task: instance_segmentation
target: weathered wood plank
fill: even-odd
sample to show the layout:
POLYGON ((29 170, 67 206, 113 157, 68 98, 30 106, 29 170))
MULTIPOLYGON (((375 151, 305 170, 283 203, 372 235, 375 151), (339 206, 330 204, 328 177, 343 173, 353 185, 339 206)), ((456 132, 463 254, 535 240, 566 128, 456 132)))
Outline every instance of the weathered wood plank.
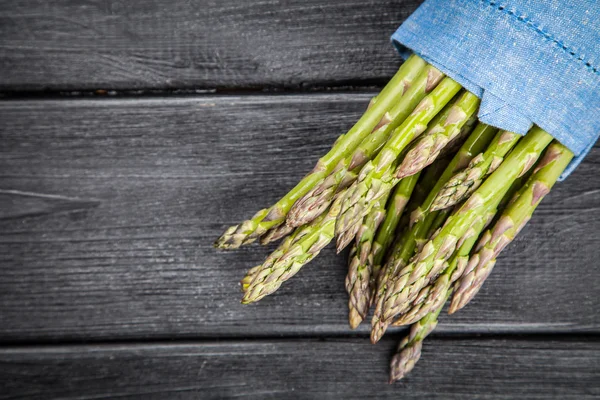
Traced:
MULTIPOLYGON (((238 282, 246 269, 260 262, 268 254, 265 248, 251 247, 232 252, 217 252, 210 246, 223 229, 273 202, 306 173, 340 133, 350 126, 367 104, 369 95, 324 95, 223 97, 215 96, 170 99, 122 100, 0 101, 0 249, 0 340, 13 341, 230 336, 299 335, 346 333, 345 261, 329 249, 274 295, 254 306, 241 306, 238 282)), ((551 193, 524 232, 498 264, 487 285, 470 306, 439 326, 441 332, 549 332, 600 331, 597 317, 600 246, 600 173, 600 149, 595 148, 576 173, 551 193)))
POLYGON ((422 356, 414 371, 403 382, 387 385, 388 365, 395 344, 395 340, 385 339, 377 346, 370 345, 367 339, 246 342, 80 346, 12 348, 0 350, 1 399, 97 399, 101 398, 180 399, 264 398, 283 399, 360 399, 364 398, 441 399, 571 399, 575 400, 596 399, 600 396, 600 341, 589 339, 444 339, 430 338, 424 346, 422 356))
POLYGON ((49 2, 42 0, 0 1, 0 91, 13 90, 179 89, 218 88, 305 88, 331 86, 383 84, 393 74, 399 63, 399 58, 389 42, 389 38, 398 25, 420 4, 421 0, 264 0, 141 1, 64 0, 49 2))

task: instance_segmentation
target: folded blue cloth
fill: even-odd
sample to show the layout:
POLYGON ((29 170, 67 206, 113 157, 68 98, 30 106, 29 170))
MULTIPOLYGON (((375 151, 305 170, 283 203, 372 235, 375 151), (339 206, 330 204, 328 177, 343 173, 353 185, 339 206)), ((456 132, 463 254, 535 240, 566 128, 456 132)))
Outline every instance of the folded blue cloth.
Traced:
POLYGON ((405 58, 412 50, 482 99, 478 117, 485 123, 522 134, 526 133, 534 123, 541 127, 574 152, 576 157, 560 179, 567 177, 592 147, 600 135, 600 3, 595 0, 426 0, 392 36, 392 41, 405 58))

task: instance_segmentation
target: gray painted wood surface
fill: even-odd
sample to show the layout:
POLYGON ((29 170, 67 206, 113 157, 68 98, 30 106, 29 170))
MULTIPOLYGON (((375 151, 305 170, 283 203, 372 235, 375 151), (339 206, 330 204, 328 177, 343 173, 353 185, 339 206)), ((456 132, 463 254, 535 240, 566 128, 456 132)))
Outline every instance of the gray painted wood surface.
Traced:
POLYGON ((403 399, 536 399, 591 400, 600 397, 600 348, 597 341, 587 338, 557 339, 553 338, 521 339, 482 339, 476 340, 457 338, 430 339, 424 347, 422 357, 412 374, 404 381, 392 385, 386 384, 387 364, 396 342, 388 337, 375 347, 365 338, 361 340, 272 340, 268 341, 165 344, 147 344, 32 347, 0 350, 0 374, 9 391, 0 394, 0 399, 17 399, 16 393, 29 399, 107 399, 111 398, 176 399, 220 399, 224 398, 279 399, 297 398, 310 399, 362 399, 366 398, 403 399))
MULTIPOLYGON (((331 247, 275 294, 254 305, 242 306, 238 283, 245 270, 259 263, 269 251, 256 245, 231 252, 219 252, 212 248, 212 242, 226 227, 249 216, 284 194, 352 121, 356 120, 368 101, 369 95, 226 96, 210 96, 180 99, 21 101, 0 103, 3 125, 0 129, 0 203, 4 216, 0 247, 4 267, 0 271, 0 339, 8 341, 47 339, 57 340, 155 337, 342 334, 347 332, 347 298, 344 292, 345 257, 336 257, 331 247)), ((545 200, 529 226, 504 255, 484 290, 470 306, 440 327, 442 331, 549 332, 600 331, 596 311, 600 306, 594 287, 600 278, 596 260, 600 254, 599 198, 594 190, 600 186, 600 176, 595 172, 600 153, 595 148, 585 164, 545 200)))
POLYGON ((346 261, 329 248, 277 292, 254 306, 240 306, 239 278, 268 254, 269 248, 253 246, 232 252, 218 252, 210 246, 224 228, 245 218, 283 195, 360 115, 372 94, 346 90, 380 86, 393 74, 400 61, 387 41, 392 31, 420 2, 415 0, 324 1, 320 0, 210 1, 0 1, 0 105, 0 399, 199 398, 317 398, 564 399, 588 399, 600 397, 600 334, 598 293, 600 249, 600 149, 598 145, 569 180, 555 187, 518 239, 505 252, 482 291, 466 309, 451 317, 443 315, 414 372, 404 382, 386 386, 389 359, 404 330, 395 328, 378 346, 368 344, 366 325, 353 333, 347 326, 347 300, 343 285, 346 261), (84 98, 76 96, 99 88, 130 97, 84 98), (288 95, 259 94, 272 89, 292 91, 288 95), (215 89, 236 94, 199 95, 215 89), (68 91, 68 99, 56 95, 68 91))
POLYGON ((19 1, 1 0, 0 5, 0 90, 55 90, 136 89, 295 88, 382 84, 393 74, 400 61, 389 43, 389 38, 397 26, 420 4, 420 0, 277 0, 255 1, 242 0, 164 1, 157 0, 101 1, 62 0, 58 1, 32 0, 19 1))

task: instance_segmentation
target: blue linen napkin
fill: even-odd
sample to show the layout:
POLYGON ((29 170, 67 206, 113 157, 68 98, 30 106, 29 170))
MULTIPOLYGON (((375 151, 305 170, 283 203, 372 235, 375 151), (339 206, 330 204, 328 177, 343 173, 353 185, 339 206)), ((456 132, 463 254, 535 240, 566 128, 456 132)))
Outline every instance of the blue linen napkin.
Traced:
POLYGON ((399 28, 392 36, 392 41, 405 58, 413 51, 482 99, 478 117, 484 122, 500 128, 524 134, 536 123, 575 153, 576 157, 564 173, 561 180, 571 173, 593 146, 600 135, 600 1, 595 0, 426 0, 399 28))

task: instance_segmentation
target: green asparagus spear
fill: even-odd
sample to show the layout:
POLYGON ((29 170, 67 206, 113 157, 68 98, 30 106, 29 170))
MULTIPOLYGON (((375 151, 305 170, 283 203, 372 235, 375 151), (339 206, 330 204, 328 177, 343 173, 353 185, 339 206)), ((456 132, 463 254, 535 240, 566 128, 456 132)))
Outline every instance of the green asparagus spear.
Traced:
POLYGON ((376 232, 386 213, 385 204, 387 199, 385 195, 364 219, 361 226, 356 235, 356 242, 355 247, 349 259, 348 272, 345 282, 347 292, 349 295, 349 323, 352 329, 355 329, 365 318, 371 302, 370 280, 372 272, 372 268, 373 262, 371 252, 372 243, 376 232))
POLYGON ((465 141, 471 134, 478 123, 477 114, 473 114, 462 127, 459 134, 451 141, 444 147, 439 156, 439 158, 448 156, 449 155, 453 155, 461 148, 465 141))
POLYGON ((426 278, 430 270, 445 262, 453 253, 460 238, 477 219, 484 218, 486 211, 497 206, 516 178, 523 174, 534 164, 545 147, 549 144, 552 139, 550 135, 538 127, 534 127, 517 145, 513 151, 498 168, 495 172, 491 174, 462 207, 449 218, 439 234, 425 245, 419 254, 415 255, 412 261, 393 279, 385 293, 385 298, 372 327, 371 339, 374 343, 379 340, 395 316, 406 311, 412 301, 423 287, 429 283, 426 278))
POLYGON ((332 204, 329 211, 305 226, 295 229, 300 232, 293 238, 290 244, 286 239, 280 246, 265 262, 257 272, 253 268, 250 272, 253 277, 247 277, 242 280, 243 284, 250 280, 241 303, 246 304, 255 302, 276 291, 282 283, 294 276, 303 266, 314 259, 326 245, 330 243, 334 236, 335 220, 339 212, 340 200, 339 196, 332 204))
POLYGON ((372 265, 372 271, 370 281, 371 298, 376 290, 377 278, 381 269, 381 264, 390 245, 392 244, 398 224, 405 208, 415 188, 421 173, 416 174, 403 180, 396 186, 387 206, 385 219, 378 230, 371 249, 372 265))
POLYGON ((473 158, 469 166, 452 177, 440 192, 438 196, 432 204, 432 210, 443 209, 457 204, 463 199, 467 197, 480 185, 482 181, 500 165, 506 155, 516 144, 521 136, 515 133, 506 131, 501 131, 496 136, 486 151, 473 158))
POLYGON ((443 119, 443 123, 436 125, 423 136, 419 138, 405 157, 396 171, 396 177, 400 179, 414 174, 433 162, 448 143, 458 136, 462 128, 465 124, 476 112, 479 106, 480 101, 475 95, 469 92, 464 92, 461 96, 450 109, 447 116, 443 119))
POLYGON ((422 318, 427 314, 436 310, 442 307, 448 297, 451 290, 452 284, 462 273, 469 259, 469 255, 486 223, 492 219, 495 214, 495 210, 491 210, 485 219, 477 220, 468 230, 457 245, 458 249, 449 261, 442 266, 443 273, 436 278, 434 283, 423 288, 412 303, 409 310, 407 311, 394 321, 393 326, 399 326, 406 325, 414 323, 422 318))
POLYGON ((444 222, 448 215, 446 211, 429 213, 429 209, 438 192, 457 170, 468 164, 471 159, 485 148, 492 139, 497 130, 485 124, 479 124, 456 154, 436 181, 422 204, 411 213, 411 228, 403 233, 401 239, 396 242, 388 260, 378 277, 377 291, 374 298, 376 306, 373 324, 377 323, 382 310, 384 297, 390 282, 406 265, 415 252, 415 248, 422 246, 429 236, 429 232, 444 222))
MULTIPOLYGON (((438 317, 452 291, 451 284, 444 284, 448 278, 452 283, 460 272, 460 268, 466 264, 469 252, 475 243, 480 232, 483 227, 483 221, 478 221, 465 236, 457 255, 453 257, 449 267, 440 278, 436 280, 435 286, 424 288, 418 297, 422 297, 421 293, 426 292, 420 302, 416 298, 414 308, 410 314, 406 314, 406 318, 395 322, 394 325, 404 325, 412 323, 409 335, 401 341, 395 354, 390 363, 390 384, 401 379, 412 370, 420 358, 423 341, 436 327, 438 317)), ((488 220, 492 217, 493 211, 488 216, 488 220)))
POLYGON ((406 80, 413 80, 427 63, 416 55, 412 55, 402 66, 396 74, 374 100, 368 109, 350 131, 338 139, 328 153, 319 160, 313 170, 304 178, 289 192, 275 204, 268 209, 261 210, 250 219, 228 229, 215 243, 215 247, 226 249, 236 248, 244 244, 251 243, 271 229, 284 222, 288 212, 296 201, 314 187, 314 185, 331 172, 339 162, 352 153, 365 137, 369 135, 385 116, 386 112, 401 98, 406 89, 406 80))
POLYGON ((402 151, 412 140, 426 129, 428 124, 435 116, 455 95, 460 89, 460 85, 449 78, 444 78, 431 93, 422 100, 409 117, 394 132, 374 160, 368 162, 362 169, 358 179, 348 190, 343 198, 341 211, 336 224, 336 237, 340 236, 370 211, 373 202, 389 191, 398 181, 392 174, 396 164, 396 160, 402 151))
POLYGON ((389 384, 401 379, 412 370, 420 358, 423 341, 436 327, 439 314, 443 307, 443 301, 442 304, 435 310, 426 315, 420 320, 412 325, 408 336, 401 341, 398 347, 397 352, 392 358, 390 365, 390 375, 389 384))
POLYGON ((293 227, 304 225, 322 213, 330 204, 335 193, 349 185, 355 180, 363 165, 377 155, 391 134, 408 116, 422 99, 432 90, 436 87, 443 77, 442 73, 433 66, 428 65, 422 69, 421 73, 411 82, 409 88, 400 99, 384 116, 380 123, 376 126, 371 134, 365 137, 356 149, 336 166, 332 172, 315 184, 314 188, 294 203, 287 216, 286 224, 293 227))
POLYGON ((477 253, 470 259, 463 276, 456 284, 456 289, 450 307, 450 314, 462 308, 475 296, 492 270, 498 255, 514 238, 530 219, 532 214, 543 198, 550 190, 573 157, 573 153, 558 142, 554 142, 549 146, 539 164, 522 189, 518 191, 513 200, 507 207, 492 229, 486 232, 479 244, 477 253))
POLYGON ((440 159, 435 163, 423 170, 421 174, 418 182, 408 203, 404 214, 400 223, 401 226, 408 225, 409 221, 406 217, 409 217, 417 208, 421 206, 439 179, 441 175, 448 166, 448 159, 440 159))

